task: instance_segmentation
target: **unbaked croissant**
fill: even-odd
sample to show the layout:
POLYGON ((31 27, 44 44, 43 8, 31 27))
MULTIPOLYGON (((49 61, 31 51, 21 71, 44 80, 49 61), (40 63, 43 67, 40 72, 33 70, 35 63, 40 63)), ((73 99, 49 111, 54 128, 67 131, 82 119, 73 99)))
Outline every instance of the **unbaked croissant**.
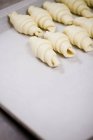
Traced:
POLYGON ((90 9, 87 5, 84 0, 56 0, 57 2, 61 2, 67 5, 72 13, 77 14, 75 15, 80 15, 88 18, 92 18, 93 16, 93 14, 90 9))
POLYGON ((89 38, 88 33, 82 28, 78 26, 72 25, 73 26, 69 26, 64 29, 64 33, 68 36, 71 43, 79 48, 84 50, 85 52, 92 51, 93 49, 93 42, 91 38, 89 38))
POLYGON ((68 38, 64 33, 58 32, 53 33, 51 32, 47 32, 44 34, 44 38, 49 39, 47 40, 51 41, 53 49, 61 54, 62 54, 66 57, 73 57, 75 53, 74 49, 72 47, 68 38))
POLYGON ((30 38, 30 42, 32 49, 32 50, 36 57, 38 58, 45 63, 46 63, 51 67, 57 67, 59 64, 59 62, 56 54, 53 50, 51 44, 48 40, 36 37, 32 37, 30 38))
POLYGON ((86 29, 86 30, 91 38, 93 38, 93 18, 88 19, 84 17, 78 17, 80 18, 75 18, 75 21, 74 19, 73 24, 78 25, 86 29))
POLYGON ((28 10, 28 12, 34 19, 40 28, 53 32, 55 31, 56 27, 53 21, 52 22, 52 18, 49 13, 45 10, 41 8, 33 6, 30 6, 28 10))
POLYGON ((73 18, 72 19, 72 14, 70 12, 69 8, 64 4, 52 2, 47 1, 45 2, 44 2, 43 6, 51 15, 53 19, 54 20, 65 24, 68 25, 72 24, 73 18))
POLYGON ((14 27, 18 32, 30 35, 42 36, 43 35, 43 31, 38 27, 37 26, 37 25, 33 19, 30 17, 32 16, 19 14, 16 12, 12 12, 14 13, 9 14, 10 21, 13 25, 14 27))
POLYGON ((93 0, 85 0, 85 1, 89 7, 93 7, 93 0))

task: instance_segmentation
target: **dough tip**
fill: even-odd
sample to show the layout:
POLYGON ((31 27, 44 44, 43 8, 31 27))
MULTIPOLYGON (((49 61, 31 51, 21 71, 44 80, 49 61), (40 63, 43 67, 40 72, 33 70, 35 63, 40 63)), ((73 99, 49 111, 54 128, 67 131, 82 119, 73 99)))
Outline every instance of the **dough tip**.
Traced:
POLYGON ((66 52, 65 57, 73 57, 75 54, 75 52, 73 48, 68 48, 66 52))
POLYGON ((92 12, 88 10, 84 10, 83 12, 82 10, 82 15, 87 18, 93 18, 93 13, 92 12))
POLYGON ((38 37, 43 37, 43 31, 41 30, 39 30, 34 34, 38 37))
POLYGON ((48 1, 46 1, 43 3, 43 7, 46 8, 47 8, 47 6, 52 2, 48 1))
POLYGON ((9 14, 8 15, 9 19, 11 16, 17 15, 17 12, 15 11, 9 14))
POLYGON ((93 43, 91 43, 88 47, 83 50, 86 52, 88 52, 93 51, 93 43))
POLYGON ((56 56, 54 56, 52 60, 52 67, 57 67, 61 64, 60 63, 56 56))
POLYGON ((56 31, 56 27, 55 26, 51 26, 46 29, 51 32, 55 32, 56 31))

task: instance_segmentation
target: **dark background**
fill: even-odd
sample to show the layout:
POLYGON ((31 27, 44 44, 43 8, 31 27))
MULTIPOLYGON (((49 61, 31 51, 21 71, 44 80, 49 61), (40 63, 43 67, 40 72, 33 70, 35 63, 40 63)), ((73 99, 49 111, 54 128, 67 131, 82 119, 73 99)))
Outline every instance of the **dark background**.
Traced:
MULTIPOLYGON (((4 111, 5 110, 0 109, 0 140, 43 140, 40 138, 36 136, 38 135, 35 135, 32 131, 32 133, 30 132, 24 128, 19 124, 4 111)), ((88 138, 90 139, 86 139, 89 140, 93 140, 93 137, 88 138)))
POLYGON ((21 1, 23 0, 0 0, 0 10, 11 5, 21 1))
POLYGON ((0 110, 0 140, 35 140, 33 139, 38 140, 42 140, 36 136, 32 131, 32 133, 28 131, 19 124, 12 118, 6 113, 1 109, 0 110))

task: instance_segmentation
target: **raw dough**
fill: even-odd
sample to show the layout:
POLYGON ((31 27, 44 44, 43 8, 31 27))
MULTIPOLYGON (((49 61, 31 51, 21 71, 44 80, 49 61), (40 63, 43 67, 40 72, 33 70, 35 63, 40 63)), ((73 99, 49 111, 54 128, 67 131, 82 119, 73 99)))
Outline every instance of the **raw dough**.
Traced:
POLYGON ((56 2, 61 2, 67 5, 72 13, 77 14, 75 15, 80 15, 88 18, 92 18, 93 17, 93 13, 92 13, 90 8, 89 8, 84 0, 56 0, 56 2))
POLYGON ((38 27, 37 26, 37 25, 33 19, 30 17, 32 16, 19 14, 16 12, 12 12, 14 13, 9 14, 10 21, 13 25, 14 27, 18 32, 30 35, 43 36, 43 31, 38 27))
POLYGON ((51 15, 53 19, 54 20, 58 22, 64 23, 64 24, 68 25, 72 24, 73 18, 72 19, 72 14, 70 12, 69 8, 64 4, 58 3, 47 1, 45 2, 44 2, 43 6, 51 15))
POLYGON ((80 18, 75 18, 75 21, 74 19, 73 24, 78 25, 84 28, 84 30, 85 28, 91 38, 93 38, 93 18, 88 19, 84 17, 78 17, 80 18))
POLYGON ((52 22, 52 18, 49 13, 45 10, 41 8, 33 6, 30 6, 28 10, 28 12, 34 19, 40 28, 53 32, 55 31, 56 27, 53 21, 52 22))
POLYGON ((93 0, 85 0, 85 1, 89 7, 93 7, 93 0))
POLYGON ((89 38, 88 33, 85 31, 86 30, 78 26, 72 25, 73 26, 69 26, 64 29, 64 33, 68 36, 71 43, 79 48, 84 50, 85 52, 92 51, 93 49, 93 42, 91 38, 89 38))
POLYGON ((48 32, 48 31, 44 34, 44 38, 45 38, 51 41, 53 48, 53 49, 61 54, 62 54, 66 57, 73 57, 75 54, 75 52, 71 45, 69 40, 67 36, 63 33, 59 32, 54 32, 56 33, 48 32))
POLYGON ((46 40, 47 39, 43 39, 36 37, 31 37, 29 41, 30 41, 31 47, 33 52, 37 58, 38 58, 45 63, 46 63, 51 67, 56 67, 60 64, 59 63, 56 53, 53 51, 50 41, 46 40))

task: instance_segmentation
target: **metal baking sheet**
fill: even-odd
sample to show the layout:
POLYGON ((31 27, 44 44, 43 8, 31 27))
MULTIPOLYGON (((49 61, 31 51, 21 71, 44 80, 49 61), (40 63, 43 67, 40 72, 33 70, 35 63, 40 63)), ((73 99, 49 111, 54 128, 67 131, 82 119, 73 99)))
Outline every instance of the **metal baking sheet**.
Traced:
MULTIPOLYGON (((0 101, 1 105, 5 108, 14 116, 26 126, 31 130, 35 132, 44 139, 49 140, 85 140, 92 136, 93 136, 93 52, 85 53, 79 49, 75 48, 76 52, 76 56, 72 58, 67 59, 60 55, 58 55, 59 59, 61 63, 60 67, 56 68, 51 68, 34 57, 31 50, 30 46, 28 42, 29 37, 18 33, 10 26, 8 22, 6 17, 6 13, 16 10, 20 12, 24 13, 29 5, 35 2, 35 4, 40 6, 43 1, 28 1, 28 3, 24 0, 22 6, 22 2, 2 10, 0 16, 1 14, 2 23, 4 24, 0 24, 0 101)), ((61 24, 56 23, 58 31, 62 31, 65 27, 61 24)))

